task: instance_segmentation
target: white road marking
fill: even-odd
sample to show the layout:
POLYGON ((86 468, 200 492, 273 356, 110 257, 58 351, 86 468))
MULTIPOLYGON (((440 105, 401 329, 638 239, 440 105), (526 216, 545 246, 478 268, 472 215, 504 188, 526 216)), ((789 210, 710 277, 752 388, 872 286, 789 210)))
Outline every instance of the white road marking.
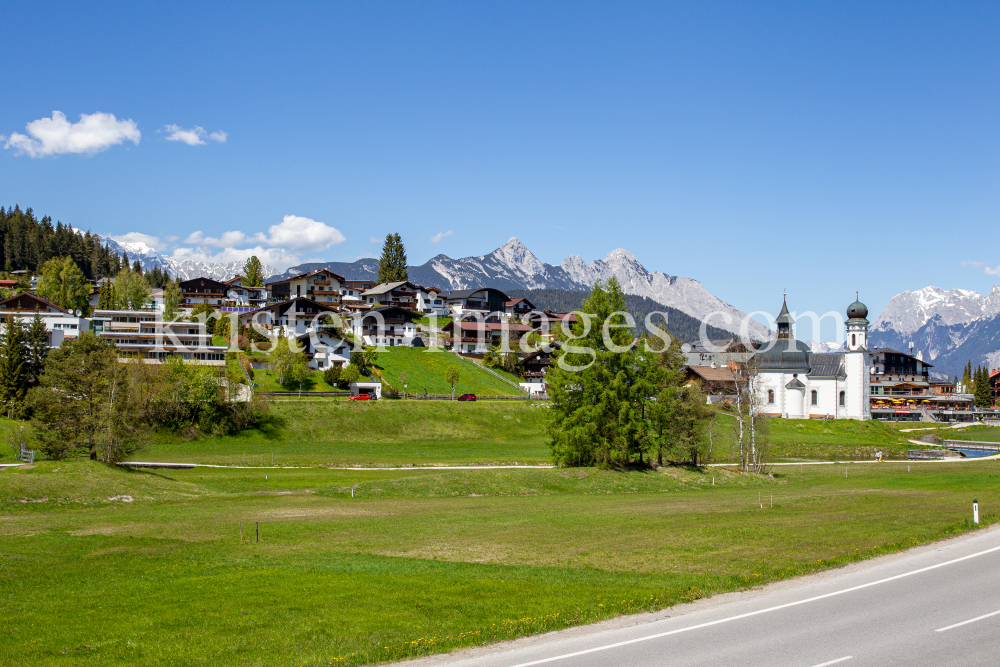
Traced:
POLYGON ((825 667, 839 663, 849 660, 853 658, 852 656, 847 656, 840 658, 826 662, 813 666, 814 667, 825 667))
POLYGON ((981 620, 1000 614, 1000 610, 958 623, 942 628, 936 630, 936 632, 941 632, 945 631, 981 620))
POLYGON ((528 667, 611 649, 725 623, 817 601, 901 579, 995 552, 1000 550, 1000 545, 989 549, 951 560, 879 580, 793 602, 783 604, 695 625, 588 649, 514 665, 513 667, 528 667))

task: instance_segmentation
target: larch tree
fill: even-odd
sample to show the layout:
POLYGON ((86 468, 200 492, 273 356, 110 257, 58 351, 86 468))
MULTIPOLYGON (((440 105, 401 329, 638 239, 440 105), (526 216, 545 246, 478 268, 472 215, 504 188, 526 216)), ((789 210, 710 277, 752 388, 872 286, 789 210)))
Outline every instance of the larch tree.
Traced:
POLYGON ((243 267, 243 279, 242 283, 244 287, 262 287, 264 284, 263 266, 257 256, 251 256, 246 261, 243 267))

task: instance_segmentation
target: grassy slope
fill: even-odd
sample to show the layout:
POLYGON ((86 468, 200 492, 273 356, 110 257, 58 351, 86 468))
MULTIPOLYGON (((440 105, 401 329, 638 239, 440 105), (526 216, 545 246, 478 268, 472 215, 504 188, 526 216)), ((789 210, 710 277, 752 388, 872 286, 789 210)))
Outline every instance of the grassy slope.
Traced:
POLYGON ((0 606, 7 611, 9 640, 0 644, 0 663, 42 665, 315 665, 372 663, 540 632, 793 576, 967 530, 970 493, 980 499, 985 524, 996 520, 998 463, 926 464, 907 474, 905 465, 855 465, 849 478, 824 465, 770 479, 717 470, 713 473, 673 469, 663 473, 613 473, 588 470, 510 471, 191 470, 129 473, 92 463, 45 463, 30 470, 0 470, 0 530, 5 546, 0 564, 0 606), (238 542, 240 521, 249 536, 253 522, 261 522, 262 542, 238 542), (133 497, 131 504, 108 499, 125 493, 133 497), (765 510, 757 506, 758 491, 763 493, 765 510))
POLYGON ((376 366, 388 382, 402 390, 401 373, 405 372, 408 376, 408 390, 413 393, 424 393, 425 389, 430 394, 447 394, 451 392, 451 386, 444 378, 447 369, 455 368, 459 371, 460 379, 455 388, 455 394, 472 393, 487 395, 522 395, 516 388, 495 378, 472 363, 458 358, 454 353, 438 350, 419 348, 395 347, 380 353, 376 366))
POLYGON ((545 463, 550 459, 547 434, 548 410, 525 402, 392 401, 354 402, 317 399, 312 401, 291 399, 272 403, 272 410, 277 420, 266 429, 246 431, 238 435, 191 440, 182 433, 161 433, 135 457, 140 460, 179 461, 233 464, 263 454, 279 465, 361 464, 495 463, 500 462, 545 463))

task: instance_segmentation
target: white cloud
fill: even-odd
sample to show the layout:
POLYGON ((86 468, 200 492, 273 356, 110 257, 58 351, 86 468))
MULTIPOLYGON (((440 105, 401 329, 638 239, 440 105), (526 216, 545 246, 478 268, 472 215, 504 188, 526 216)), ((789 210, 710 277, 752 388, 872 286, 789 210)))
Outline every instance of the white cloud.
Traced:
POLYGON ((451 236, 453 233, 452 229, 444 232, 440 232, 435 235, 430 239, 432 243, 437 243, 447 237, 451 236))
POLYGON ((382 240, 376 237, 372 236, 369 238, 370 243, 376 244, 374 243, 380 243, 381 241, 382 240))
MULTIPOLYGON (((231 248, 248 242, 262 242, 255 238, 251 239, 244 233, 240 231, 226 231, 219 237, 205 237, 200 230, 191 234, 182 242, 189 245, 198 245, 225 248, 231 248)), ((257 233, 257 237, 263 236, 257 233)))
POLYGON ((79 154, 92 155, 128 140, 137 145, 142 137, 136 123, 130 119, 118 120, 113 114, 98 112, 91 114, 81 114, 78 122, 70 123, 62 112, 52 111, 52 118, 43 118, 27 123, 26 130, 29 136, 13 132, 9 138, 0 137, 5 143, 5 149, 14 148, 17 154, 26 154, 33 158, 62 154, 79 154))
POLYGON ((263 241, 269 245, 301 249, 323 250, 343 242, 347 239, 339 230, 324 223, 300 216, 286 215, 281 223, 269 227, 268 237, 263 241))
POLYGON ((169 141, 178 141, 192 146, 199 145, 205 145, 205 138, 220 143, 225 143, 228 134, 223 131, 208 133, 201 126, 196 126, 191 129, 186 129, 174 124, 168 124, 160 131, 169 133, 166 138, 169 141))
POLYGON ((1000 276, 1000 265, 991 268, 988 263, 983 261, 973 261, 963 261, 960 263, 964 266, 969 266, 977 270, 982 268, 986 275, 996 276, 1000 276))
POLYGON ((131 232, 121 235, 112 235, 110 238, 122 244, 142 244, 156 251, 162 251, 168 249, 168 240, 163 240, 158 237, 138 232, 131 232))

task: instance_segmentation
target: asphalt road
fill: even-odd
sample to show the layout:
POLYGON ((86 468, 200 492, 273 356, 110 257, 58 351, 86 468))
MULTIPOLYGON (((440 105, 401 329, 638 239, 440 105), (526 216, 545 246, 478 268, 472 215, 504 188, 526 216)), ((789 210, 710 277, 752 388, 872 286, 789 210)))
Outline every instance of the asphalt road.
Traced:
POLYGON ((580 628, 456 654, 426 658, 413 662, 471 667, 526 667, 533 664, 560 667, 711 665, 818 667, 825 665, 1000 665, 1000 529, 990 529, 962 538, 789 583, 785 582, 761 591, 725 596, 729 601, 701 603, 662 612, 659 619, 622 622, 580 628))

